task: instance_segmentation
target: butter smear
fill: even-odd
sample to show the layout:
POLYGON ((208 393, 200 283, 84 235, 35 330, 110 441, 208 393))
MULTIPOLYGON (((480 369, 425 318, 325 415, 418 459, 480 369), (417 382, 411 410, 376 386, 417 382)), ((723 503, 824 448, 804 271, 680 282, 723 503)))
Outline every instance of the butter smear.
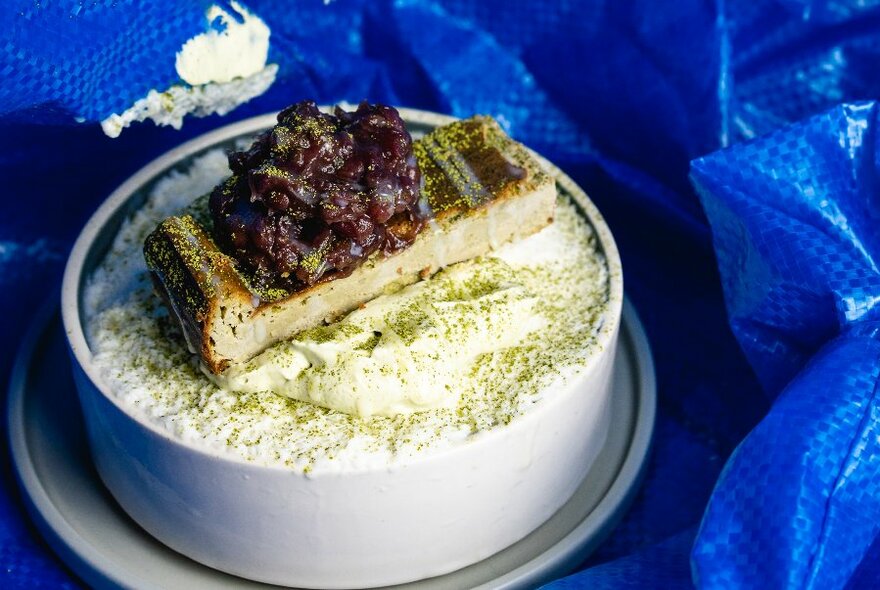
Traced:
POLYGON ((275 64, 267 64, 271 29, 259 18, 234 0, 224 6, 212 5, 205 13, 207 30, 187 40, 175 56, 175 70, 182 83, 173 85, 163 91, 151 90, 122 113, 112 113, 100 123, 105 134, 115 138, 132 123, 150 119, 158 125, 169 125, 179 130, 186 115, 203 117, 215 113, 224 115, 245 102, 265 92, 274 82, 278 68, 275 64))
POLYGON ((177 54, 175 66, 178 74, 183 81, 193 86, 211 83, 225 83, 237 78, 244 78, 257 73, 265 67, 269 48, 270 29, 260 18, 250 13, 242 6, 233 0, 230 5, 237 15, 233 15, 217 5, 210 6, 206 15, 207 21, 213 24, 209 30, 188 40, 177 54))

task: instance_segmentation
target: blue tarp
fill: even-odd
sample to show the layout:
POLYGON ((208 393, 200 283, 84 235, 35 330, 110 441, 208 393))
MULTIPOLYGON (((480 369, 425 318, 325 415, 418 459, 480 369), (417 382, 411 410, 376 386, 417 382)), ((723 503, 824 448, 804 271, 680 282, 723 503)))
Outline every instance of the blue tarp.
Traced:
MULTIPOLYGON (((67 251, 86 218, 116 185, 159 153, 210 128, 310 98, 323 103, 366 99, 466 116, 484 112, 497 117, 511 133, 561 166, 585 188, 609 221, 622 252, 627 292, 643 318, 656 358, 660 390, 656 438, 644 486, 623 522, 577 574, 550 587, 870 588, 880 585, 880 469, 875 392, 880 371, 878 246, 877 105, 869 101, 880 96, 880 1, 732 0, 530 2, 449 0, 245 2, 272 30, 269 60, 280 68, 270 91, 222 118, 188 119, 181 131, 140 123, 111 141, 96 122, 177 81, 173 59, 183 42, 205 28, 206 2, 11 2, 0 9, 0 176, 4 189, 0 219, 0 306, 6 310, 0 356, 0 381, 7 381, 13 352, 39 301, 54 292, 67 251)), ((76 584, 27 527, 7 469, 0 499, 0 585, 15 588, 76 584)))

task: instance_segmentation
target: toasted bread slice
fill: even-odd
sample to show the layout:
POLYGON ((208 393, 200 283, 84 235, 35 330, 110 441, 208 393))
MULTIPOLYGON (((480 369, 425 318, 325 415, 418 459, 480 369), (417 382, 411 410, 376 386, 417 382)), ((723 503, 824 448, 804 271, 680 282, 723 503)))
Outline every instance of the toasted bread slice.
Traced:
POLYGON ((347 277, 321 282, 294 292, 261 292, 253 287, 234 259, 219 250, 206 229, 189 216, 171 217, 163 221, 145 242, 144 253, 157 290, 180 323, 190 350, 200 355, 207 370, 218 374, 230 365, 245 362, 272 344, 324 322, 330 322, 379 295, 428 276, 447 265, 477 257, 506 242, 530 235, 553 221, 556 198, 555 183, 523 146, 510 139, 490 117, 477 117, 440 127, 414 143, 414 150, 424 181, 423 192, 435 216, 409 247, 392 255, 377 252, 347 277))

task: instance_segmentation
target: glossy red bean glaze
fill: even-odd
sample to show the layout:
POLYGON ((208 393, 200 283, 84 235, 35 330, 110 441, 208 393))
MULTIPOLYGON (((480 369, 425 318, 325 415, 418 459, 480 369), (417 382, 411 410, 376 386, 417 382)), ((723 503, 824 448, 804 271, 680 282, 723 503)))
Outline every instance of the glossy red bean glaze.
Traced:
POLYGON ((210 205, 216 243, 249 271, 259 287, 296 290, 323 280, 347 275, 375 251, 395 252, 411 244, 425 223, 425 208, 419 204, 419 172, 412 148, 412 140, 395 108, 363 103, 352 113, 337 108, 332 115, 320 112, 313 101, 303 101, 280 112, 277 126, 257 137, 250 149, 229 154, 229 162, 233 175, 211 192, 210 205))

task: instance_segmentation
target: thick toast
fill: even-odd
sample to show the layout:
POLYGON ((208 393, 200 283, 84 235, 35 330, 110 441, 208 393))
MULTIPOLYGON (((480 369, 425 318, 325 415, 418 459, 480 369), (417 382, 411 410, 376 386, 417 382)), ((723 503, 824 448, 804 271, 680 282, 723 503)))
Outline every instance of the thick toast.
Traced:
POLYGON ((505 242, 531 235, 553 221, 556 198, 555 183, 523 146, 509 138, 490 117, 475 117, 438 128, 412 145, 424 182, 422 193, 434 216, 410 246, 394 254, 375 253, 348 276, 318 283, 292 292, 265 291, 255 288, 235 260, 218 249, 208 230, 187 215, 165 219, 148 237, 143 250, 157 290, 181 325, 190 350, 199 354, 207 370, 218 374, 232 364, 243 363, 271 345, 301 331, 335 319, 379 295, 430 275, 445 266, 479 256, 505 242))

